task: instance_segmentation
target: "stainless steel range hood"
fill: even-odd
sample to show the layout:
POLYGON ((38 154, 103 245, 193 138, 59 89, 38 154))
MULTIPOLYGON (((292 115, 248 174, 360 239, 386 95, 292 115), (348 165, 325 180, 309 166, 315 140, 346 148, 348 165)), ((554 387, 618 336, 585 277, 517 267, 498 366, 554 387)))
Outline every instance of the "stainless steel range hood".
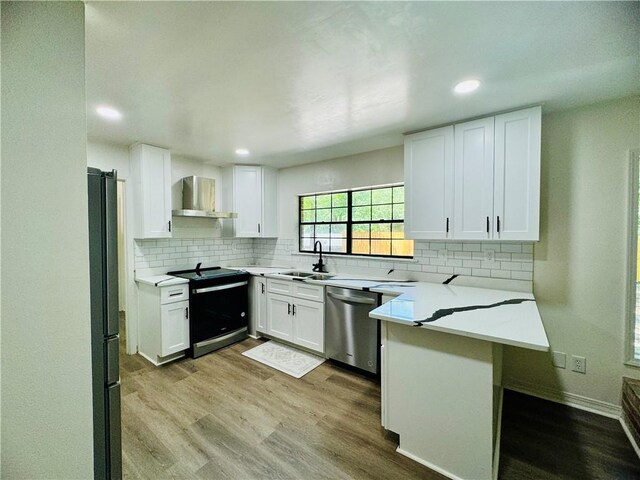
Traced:
POLYGON ((227 213, 215 211, 215 180, 197 176, 191 176, 182 178, 182 209, 171 211, 174 216, 202 217, 209 218, 237 218, 237 213, 227 213))

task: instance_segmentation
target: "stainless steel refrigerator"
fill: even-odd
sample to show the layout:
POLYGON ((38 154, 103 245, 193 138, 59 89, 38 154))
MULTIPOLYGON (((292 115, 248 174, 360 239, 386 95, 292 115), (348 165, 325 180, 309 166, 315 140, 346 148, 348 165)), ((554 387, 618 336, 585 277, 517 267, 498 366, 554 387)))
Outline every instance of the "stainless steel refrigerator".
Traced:
POLYGON ((117 172, 103 172, 94 168, 88 168, 88 175, 90 280, 93 389, 94 467, 94 479, 121 479, 122 473, 119 363, 118 359, 119 349, 118 269, 117 254, 117 172))

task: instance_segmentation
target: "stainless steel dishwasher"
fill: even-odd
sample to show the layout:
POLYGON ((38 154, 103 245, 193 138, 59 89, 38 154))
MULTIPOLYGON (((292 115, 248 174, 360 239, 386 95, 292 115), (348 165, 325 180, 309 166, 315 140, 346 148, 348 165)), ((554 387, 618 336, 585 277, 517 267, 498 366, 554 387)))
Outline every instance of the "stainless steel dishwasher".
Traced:
POLYGON ((369 317, 369 312, 379 305, 379 294, 351 289, 332 287, 327 287, 325 305, 325 353, 327 357, 364 370, 378 374, 379 342, 379 321, 369 317))

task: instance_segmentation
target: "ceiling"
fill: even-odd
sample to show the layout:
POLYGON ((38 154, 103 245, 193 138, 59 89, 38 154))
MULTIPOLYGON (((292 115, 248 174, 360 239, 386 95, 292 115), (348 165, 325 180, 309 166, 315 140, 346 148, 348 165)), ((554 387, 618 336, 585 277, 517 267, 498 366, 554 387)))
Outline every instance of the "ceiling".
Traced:
POLYGON ((463 119, 542 102, 544 112, 640 93, 640 2, 496 2, 86 2, 87 105, 89 138, 127 145, 138 141, 169 148, 173 153, 216 164, 253 163, 284 167, 363 152, 401 144, 403 133, 463 119), (481 80, 481 89, 464 97, 453 93, 454 84, 469 77, 481 80), (96 115, 95 108, 106 103, 124 113, 120 121, 108 121, 96 115), (233 152, 241 147, 250 149, 251 157, 239 159, 233 152))

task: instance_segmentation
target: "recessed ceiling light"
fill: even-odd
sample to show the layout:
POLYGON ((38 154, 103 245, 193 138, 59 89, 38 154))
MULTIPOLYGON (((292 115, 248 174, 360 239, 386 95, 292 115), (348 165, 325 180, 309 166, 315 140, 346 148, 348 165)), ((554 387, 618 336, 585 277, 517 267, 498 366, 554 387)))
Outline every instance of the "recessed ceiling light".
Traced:
POLYGON ((235 153, 240 156, 248 156, 250 153, 248 149, 244 148, 239 148, 235 150, 235 153))
POLYGON ((469 93, 476 90, 480 85, 480 81, 472 79, 473 80, 469 80, 463 81, 457 84, 454 88, 455 93, 464 94, 469 93))
POLYGON ((122 118, 122 114, 117 110, 111 107, 105 106, 100 106, 96 108, 96 112, 101 116, 109 120, 118 120, 122 118))

